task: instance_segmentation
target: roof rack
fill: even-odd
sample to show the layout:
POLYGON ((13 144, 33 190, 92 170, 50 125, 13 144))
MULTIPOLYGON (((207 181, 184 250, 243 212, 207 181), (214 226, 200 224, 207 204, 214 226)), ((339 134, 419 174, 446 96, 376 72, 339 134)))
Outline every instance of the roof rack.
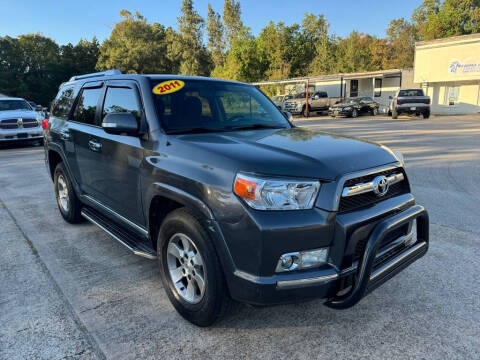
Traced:
POLYGON ((72 76, 69 81, 73 81, 81 79, 85 79, 87 78, 103 76, 116 75, 122 74, 122 72, 120 70, 116 69, 110 69, 112 70, 107 70, 102 72, 98 72, 81 75, 72 76))

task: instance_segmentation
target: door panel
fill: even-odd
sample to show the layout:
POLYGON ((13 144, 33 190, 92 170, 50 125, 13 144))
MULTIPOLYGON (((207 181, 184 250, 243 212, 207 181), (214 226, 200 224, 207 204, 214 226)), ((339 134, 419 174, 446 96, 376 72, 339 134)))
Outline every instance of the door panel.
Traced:
MULTIPOLYGON (((91 182, 95 199, 124 217, 138 225, 145 225, 145 222, 140 194, 140 169, 143 159, 143 151, 142 140, 137 136, 117 135, 109 134, 100 127, 96 127, 90 138, 90 151, 97 154, 90 170, 91 182), (99 147, 95 150, 91 148, 99 147)), ((106 89, 103 107, 100 113, 102 119, 107 113, 130 112, 136 116, 140 127, 140 123, 143 112, 136 85, 130 82, 125 83, 109 82, 106 89)))

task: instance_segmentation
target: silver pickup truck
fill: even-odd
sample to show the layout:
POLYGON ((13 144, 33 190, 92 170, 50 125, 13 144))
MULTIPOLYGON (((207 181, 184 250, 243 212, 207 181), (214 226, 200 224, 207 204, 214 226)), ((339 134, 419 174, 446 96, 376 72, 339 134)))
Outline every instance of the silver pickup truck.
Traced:
POLYGON ((389 114, 393 119, 397 119, 398 115, 402 114, 419 115, 423 115, 423 118, 427 119, 430 115, 430 97, 424 95, 423 89, 402 89, 397 92, 395 96, 390 98, 389 114))
MULTIPOLYGON (((316 91, 309 94, 308 107, 308 113, 315 112, 327 111, 333 105, 340 102, 340 98, 329 98, 328 94, 324 91, 316 91)), ((305 117, 307 116, 306 93, 299 93, 289 100, 285 102, 284 110, 289 112, 294 115, 301 114, 305 117)))
POLYGON ((14 141, 28 140, 29 141, 40 141, 43 139, 42 118, 40 114, 33 110, 31 106, 23 98, 0 98, 0 143, 14 141))

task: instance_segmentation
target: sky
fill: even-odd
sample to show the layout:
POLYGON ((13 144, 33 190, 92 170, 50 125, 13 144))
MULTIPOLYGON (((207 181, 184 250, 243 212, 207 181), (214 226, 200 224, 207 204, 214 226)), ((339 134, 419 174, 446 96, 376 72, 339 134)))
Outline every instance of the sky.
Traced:
MULTIPOLYGON (((115 23, 120 21, 119 11, 124 8, 132 12, 139 11, 150 22, 158 22, 166 26, 176 27, 177 18, 180 14, 181 0, 82 0, 78 1, 68 0, 0 0, 0 36, 8 35, 14 37, 21 34, 38 32, 53 39, 60 44, 77 43, 81 38, 90 40, 95 35, 100 42, 108 38, 115 23)), ((346 36, 353 30, 383 37, 390 21, 396 18, 404 17, 409 19, 413 10, 421 4, 422 0, 406 0, 398 1, 376 0, 241 0, 242 18, 245 25, 249 26, 255 36, 271 20, 275 22, 281 21, 288 25, 295 23, 301 23, 304 13, 324 14, 330 25, 331 32, 341 36, 346 36)), ((201 16, 206 18, 207 4, 211 3, 215 11, 221 12, 223 8, 223 0, 194 0, 194 6, 201 16)))

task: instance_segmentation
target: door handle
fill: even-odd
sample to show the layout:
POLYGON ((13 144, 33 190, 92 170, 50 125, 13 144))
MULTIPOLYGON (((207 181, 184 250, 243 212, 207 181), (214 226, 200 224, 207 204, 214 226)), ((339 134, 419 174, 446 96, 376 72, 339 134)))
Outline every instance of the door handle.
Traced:
POLYGON ((91 150, 94 151, 100 151, 102 147, 102 144, 94 140, 90 140, 88 143, 91 150))
POLYGON ((69 140, 71 137, 69 130, 61 130, 60 133, 60 137, 64 140, 69 140))

